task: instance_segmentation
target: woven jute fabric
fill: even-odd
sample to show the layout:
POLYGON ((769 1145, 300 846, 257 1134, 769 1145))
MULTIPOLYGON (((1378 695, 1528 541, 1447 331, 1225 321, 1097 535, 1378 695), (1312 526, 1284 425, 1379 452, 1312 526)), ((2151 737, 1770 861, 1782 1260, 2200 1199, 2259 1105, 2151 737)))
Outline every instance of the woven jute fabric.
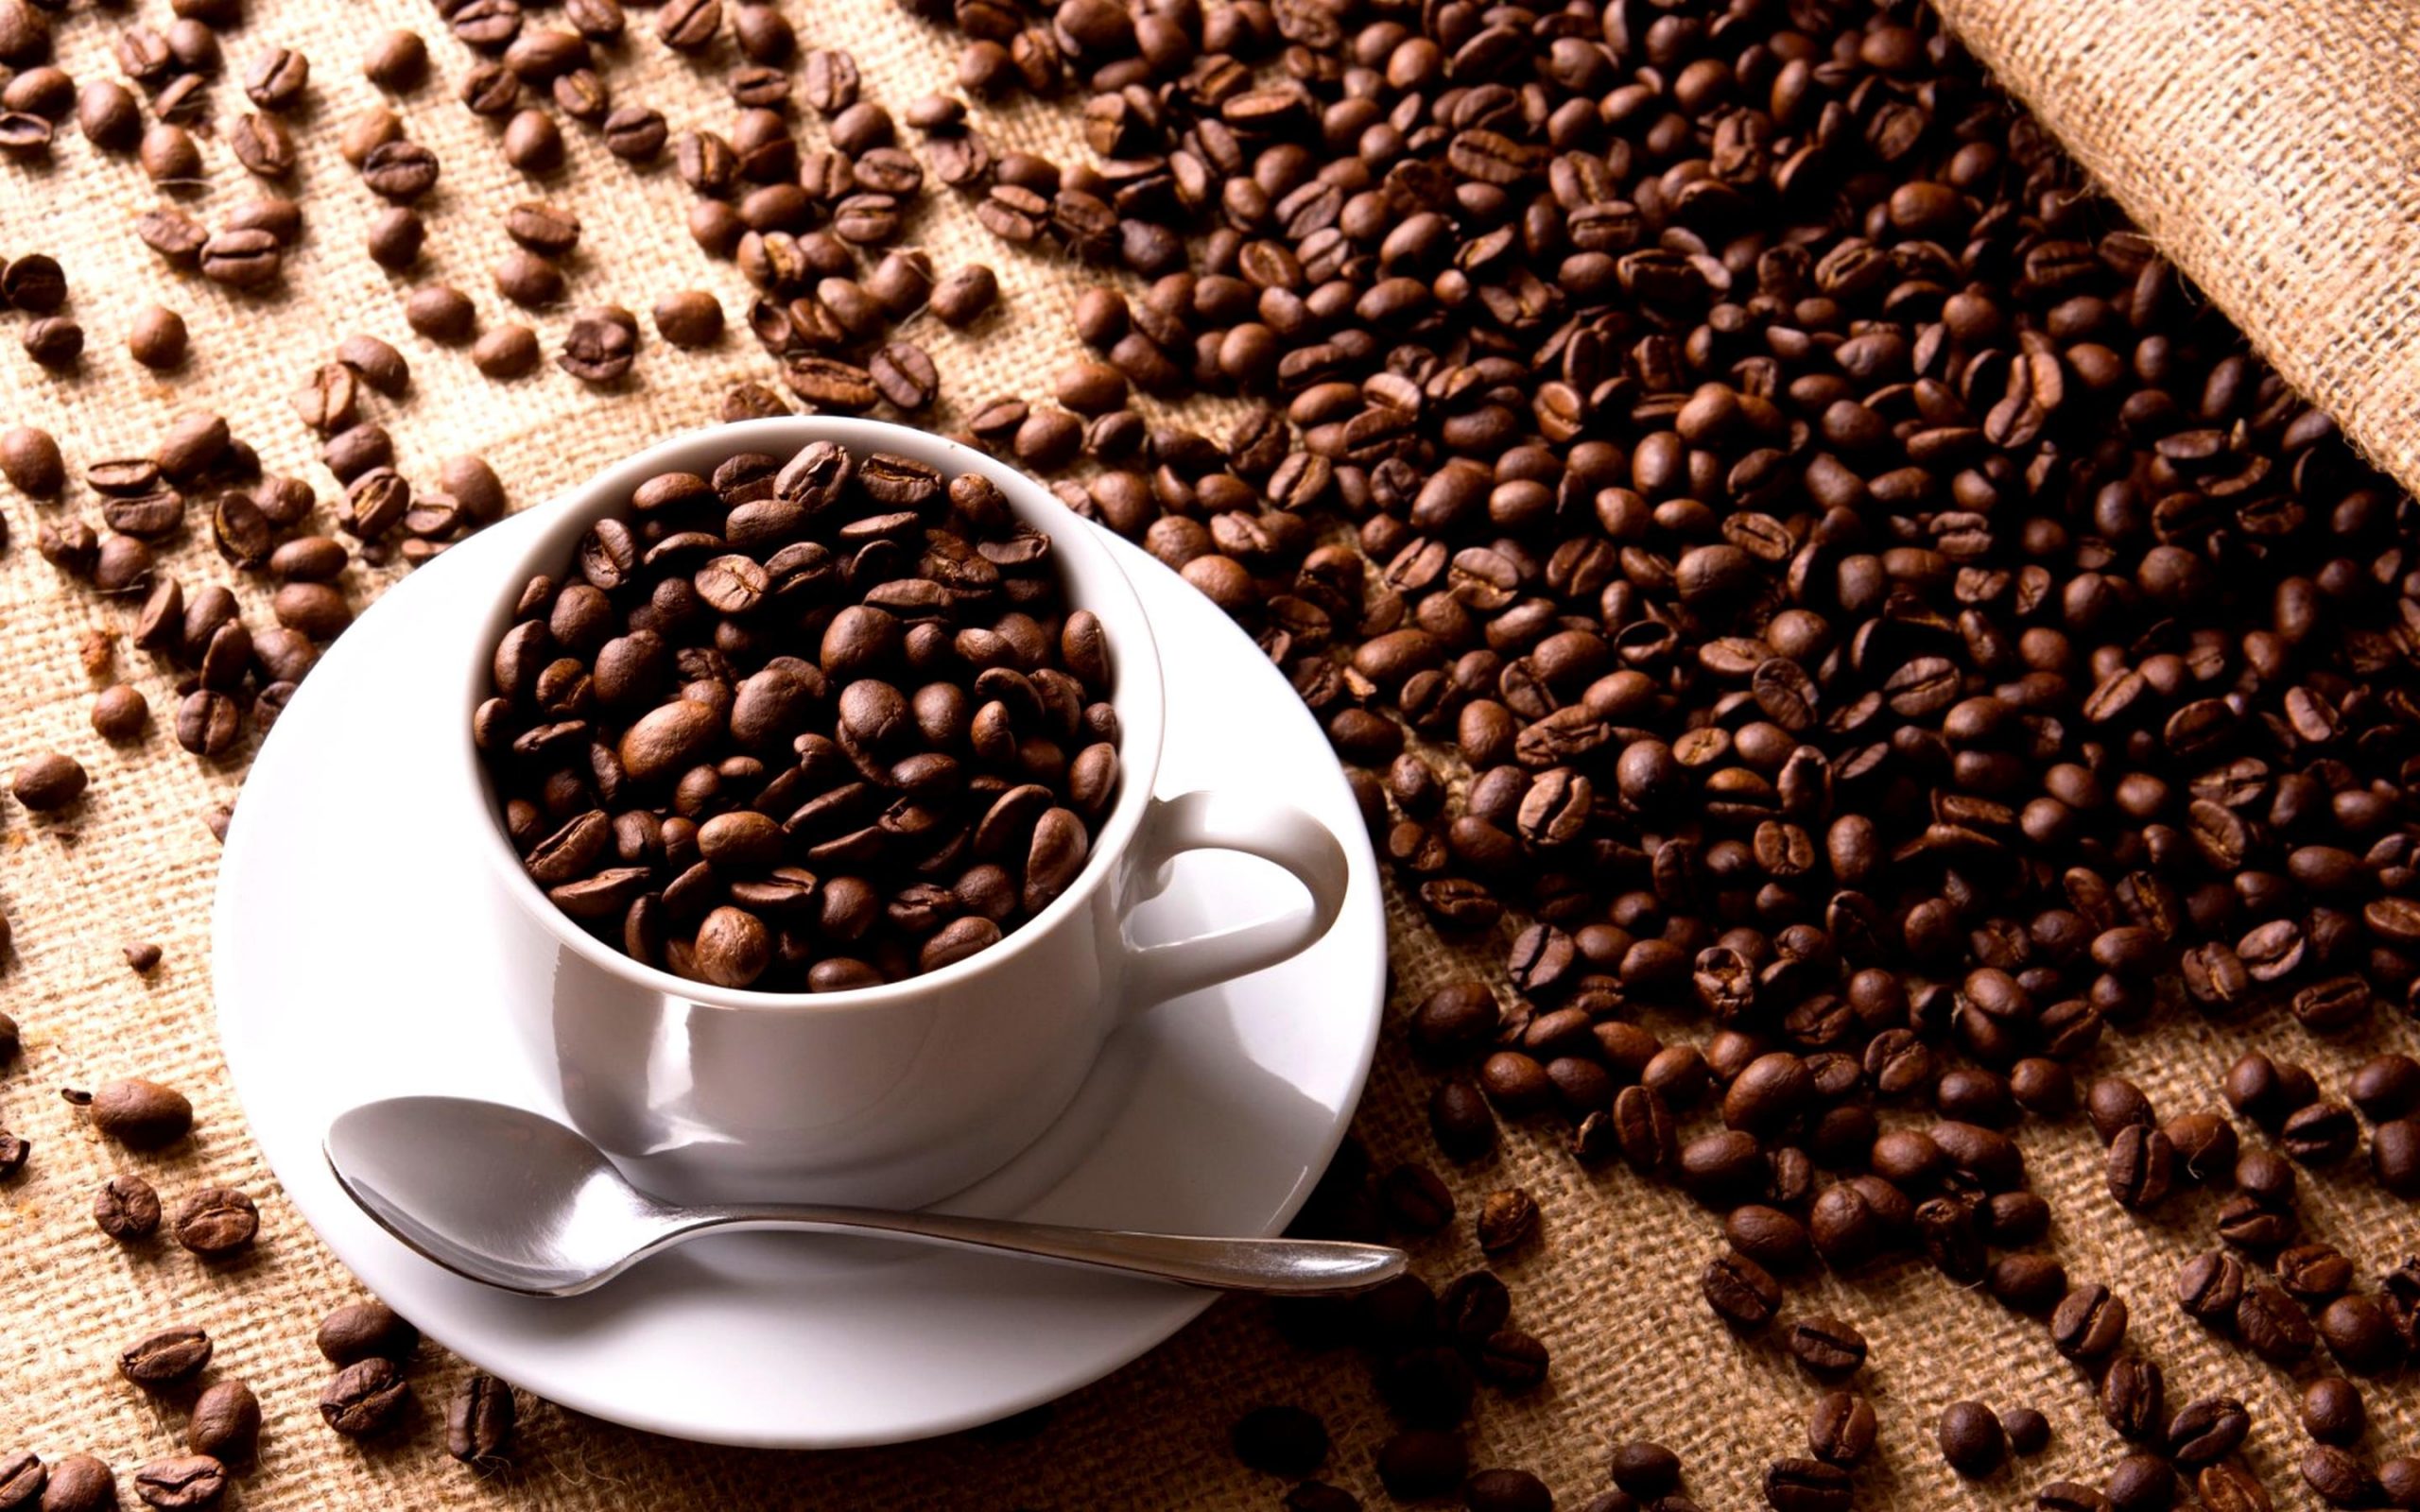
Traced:
POLYGON ((2036 112, 2071 153, 2238 324, 2283 377, 2331 414, 2360 447, 2410 487, 2420 477, 2420 352, 2410 337, 2420 304, 2420 189, 2411 168, 2420 116, 2420 11, 2354 0, 2256 0, 2217 6, 2193 0, 2127 0, 2080 5, 2062 0, 1939 0, 1939 8, 1972 51, 2036 112))
MULTIPOLYGON (((422 1405, 405 1432, 360 1447, 320 1423, 314 1325, 359 1290, 277 1190, 248 1136, 216 1049, 206 928, 217 850, 201 816, 236 794, 243 764, 198 762, 168 738, 175 675, 124 644, 135 609, 66 585, 29 547, 41 517, 95 507, 79 486, 58 507, 0 490, 14 544, 0 556, 0 760, 61 748, 94 774, 81 807, 55 820, 0 812, 0 906, 17 927, 0 1000, 24 1026, 26 1053, 0 1083, 0 1121, 34 1144, 29 1171, 0 1192, 0 1448, 101 1454, 124 1473, 181 1444, 183 1405, 142 1397, 112 1369, 119 1349, 169 1321, 202 1323, 218 1341, 213 1374, 248 1377, 268 1412, 262 1452, 234 1496, 242 1507, 1275 1507, 1285 1488, 1230 1456, 1227 1425, 1255 1403, 1294 1400, 1321 1413, 1336 1441, 1324 1476, 1382 1505, 1370 1460, 1390 1421, 1352 1353, 1306 1354, 1280 1338, 1264 1305, 1223 1301, 1167 1346, 1061 1403, 1039 1430, 842 1453, 740 1453, 666 1441, 528 1402, 513 1468, 481 1476, 443 1457, 438 1407, 463 1367, 427 1349, 412 1372, 422 1405), (94 1190, 121 1170, 143 1172, 168 1196, 223 1181, 260 1199, 264 1238, 248 1263, 215 1270, 164 1244, 117 1247, 90 1220, 94 1190), (197 1137, 165 1157, 133 1156, 99 1142, 58 1091, 132 1073, 174 1082, 196 1099, 197 1137), (113 674, 145 691, 159 721, 139 747, 111 747, 93 734, 79 644, 91 630, 118 636, 113 674), (135 938, 165 947, 159 971, 140 980, 118 954, 135 938)), ((47 166, 0 165, 0 255, 46 249, 66 265, 92 347, 75 376, 46 374, 0 339, 6 417, 57 433, 74 464, 146 451, 182 409, 221 412, 270 467, 333 490, 285 397, 352 331, 392 339, 413 363, 408 395, 372 404, 416 478, 456 453, 483 454, 528 505, 653 438, 709 421, 730 381, 772 374, 739 332, 705 354, 648 343, 629 384, 599 394, 552 369, 502 385, 406 332, 400 301, 413 281, 444 278, 475 293, 485 323, 515 318, 489 285, 508 203, 538 197, 577 211, 586 226, 568 301, 647 307, 666 288, 710 286, 736 317, 745 285, 686 239, 687 193, 666 164, 632 170, 575 127, 563 171, 526 180, 451 92, 471 61, 415 0, 255 0, 227 44, 235 70, 273 43, 301 48, 316 65, 294 194, 308 228, 278 291, 238 297, 164 268, 129 229, 159 194, 128 158, 103 156, 69 132, 47 166), (430 35, 439 77, 393 104, 443 162, 424 258, 409 279, 383 274, 361 250, 375 201, 336 154, 332 129, 381 98, 358 71, 367 41, 389 25, 430 35), (129 319, 155 298, 185 314, 195 354, 174 376, 149 375, 124 355, 129 319)), ((2379 274, 2410 247, 2400 154, 2420 140, 2405 18, 2386 7, 2238 5, 1958 0, 1951 12, 2198 278, 2386 460, 2412 472, 2411 366, 2393 340, 2411 291, 2379 274), (2397 87, 2345 91, 2362 67, 2397 87)), ((1689 1490, 1708 1508, 1753 1506, 1767 1460, 1805 1451, 1804 1414, 1820 1391, 1772 1343, 1734 1341, 1700 1301, 1697 1273, 1720 1246, 1719 1218, 1620 1168, 1584 1173, 1547 1126, 1511 1129, 1496 1157, 1447 1173, 1462 1213, 1446 1232, 1412 1243, 1420 1273, 1439 1283, 1481 1262, 1468 1222, 1487 1191, 1524 1185, 1545 1207, 1541 1242, 1495 1264, 1555 1362, 1547 1386, 1516 1400, 1481 1393, 1473 1463, 1531 1468, 1572 1507, 1603 1487, 1610 1443, 1652 1436, 1682 1453, 1689 1490)), ((1860 1382, 1882 1416, 1881 1452, 1858 1475, 1860 1506, 2013 1505, 2053 1476, 2097 1479, 2123 1450, 2100 1422, 2087 1378, 2053 1353, 2043 1328, 1910 1263, 1862 1277, 1794 1281, 1788 1311, 1847 1317, 1875 1346, 1860 1382), (1964 1397, 2045 1408, 2058 1430, 2049 1452, 1971 1488, 1952 1480, 1930 1443, 1939 1409, 1964 1397)), ((2178 1262, 2208 1243, 2212 1197, 2190 1194, 2140 1220, 2115 1208, 2090 1129, 2074 1122, 2018 1134, 2069 1271, 2132 1300, 2134 1344, 2166 1367, 2172 1400, 2226 1391, 2253 1404, 2252 1459, 2286 1504, 2302 1504, 2290 1381, 2184 1318, 2169 1291, 2178 1262)), ((1002 272, 1003 307, 967 334, 913 321, 945 373, 940 424, 999 393, 1036 397, 1073 350, 1071 269, 997 244, 942 193, 909 230, 943 270, 979 258, 1002 272)), ((1396 901, 1388 1030, 1356 1128, 1377 1164, 1436 1160, 1422 1112, 1434 1077, 1404 1053, 1407 1005, 1447 979, 1497 975, 1495 952, 1447 948, 1396 901)), ((2415 1042, 2402 1021, 2357 1043, 2310 1043, 2286 1020, 2212 1025, 2169 1015, 2139 1040, 2112 1039, 2095 1065, 2135 1076, 2167 1112, 2215 1107, 2221 1068, 2248 1042, 2283 1040, 2331 1086, 2377 1044, 2415 1042)), ((810 43, 851 48, 875 98, 894 107, 949 79, 954 43, 877 0, 781 0, 810 43)), ((679 126, 727 124, 727 43, 697 62, 666 52, 643 13, 600 68, 619 99, 655 103, 679 126)), ((2351 1172, 2306 1182, 2308 1229, 2377 1265, 2420 1247, 2411 1214, 2351 1172)), ((1072 104, 980 112, 997 140, 1072 162, 1080 152, 1072 104)), ((59 26, 59 60, 80 78, 113 77, 112 18, 78 12, 59 26)), ((2420 1451, 2412 1390, 2398 1383, 2369 1390, 2377 1453, 2420 1451)), ((208 221, 257 188, 212 136, 207 184, 182 201, 208 221)), ((359 919, 362 971, 420 941, 406 919, 359 919)), ((163 558, 191 589, 240 576, 198 543, 163 558)), ((365 605, 385 578, 355 566, 346 586, 365 605)), ((228 77, 212 89, 222 123, 244 107, 228 77)), ((348 1012, 348 983, 332 979, 320 1011, 348 1012)), ((240 584, 250 618, 266 624, 265 593, 240 584)), ((164 24, 165 0, 144 0, 129 16, 164 24)), ((552 352, 567 313, 535 318, 552 352)), ((1227 420, 1215 404, 1187 415, 1207 429, 1227 420)))

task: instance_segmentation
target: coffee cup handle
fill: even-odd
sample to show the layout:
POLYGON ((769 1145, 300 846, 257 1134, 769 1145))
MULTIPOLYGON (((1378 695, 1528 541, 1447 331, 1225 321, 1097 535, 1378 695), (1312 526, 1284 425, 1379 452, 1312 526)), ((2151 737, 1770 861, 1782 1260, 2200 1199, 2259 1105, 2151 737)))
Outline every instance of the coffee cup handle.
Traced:
POLYGON ((1328 827, 1297 807, 1213 791, 1197 791, 1153 800, 1143 820, 1135 852, 1143 883, 1131 902, 1155 896, 1167 885, 1169 862, 1189 850, 1226 850, 1255 856, 1288 871, 1309 892, 1309 914, 1294 913, 1168 941, 1127 948, 1120 995, 1123 1011, 1130 1015, 1161 1002, 1273 965, 1309 947, 1326 933, 1342 909, 1350 872, 1344 849, 1328 827))

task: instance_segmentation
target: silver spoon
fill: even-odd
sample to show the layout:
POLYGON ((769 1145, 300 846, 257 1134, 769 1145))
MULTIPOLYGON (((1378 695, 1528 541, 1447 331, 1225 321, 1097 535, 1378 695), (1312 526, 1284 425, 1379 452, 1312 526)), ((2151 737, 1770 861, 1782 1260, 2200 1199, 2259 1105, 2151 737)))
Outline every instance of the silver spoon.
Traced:
POLYGON ((551 1119, 509 1106, 450 1097, 416 1096, 383 1100, 351 1109, 333 1121, 323 1143, 326 1159, 347 1194, 394 1237, 441 1266, 475 1280, 527 1295, 570 1296, 592 1290, 646 1258, 706 1232, 775 1228, 870 1234, 1056 1262, 1201 1286, 1279 1295, 1334 1294, 1366 1290, 1405 1271, 1404 1252, 1380 1246, 1307 1240, 1200 1237, 1081 1228, 930 1212, 795 1205, 677 1207, 634 1189, 590 1141, 551 1119))

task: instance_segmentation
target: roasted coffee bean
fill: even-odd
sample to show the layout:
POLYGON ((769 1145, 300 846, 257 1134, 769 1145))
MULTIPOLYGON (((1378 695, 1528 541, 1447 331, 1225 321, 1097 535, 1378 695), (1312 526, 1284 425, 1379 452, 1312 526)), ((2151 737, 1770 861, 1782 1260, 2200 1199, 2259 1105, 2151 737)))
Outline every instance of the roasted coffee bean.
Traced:
POLYGON ((94 1201, 94 1220, 105 1234, 125 1244, 144 1240, 156 1231, 163 1213, 157 1192, 143 1177, 129 1174, 112 1177, 100 1190, 94 1201))
POLYGON ((324 1386, 319 1400, 320 1414, 330 1428, 348 1437, 371 1436, 394 1427, 410 1397, 410 1387, 390 1359, 373 1355, 343 1367, 324 1386))
POLYGON ((2217 1463, 2234 1452, 2248 1435, 2252 1420, 2242 1402, 2230 1398, 2216 1397, 2198 1400, 2179 1411, 2169 1422, 2166 1438, 2170 1455, 2181 1468, 2195 1469, 2217 1463))
POLYGON ((420 1335, 414 1327, 380 1301, 367 1300, 342 1305, 327 1314, 319 1327, 316 1342, 320 1354, 341 1367, 376 1355, 401 1364, 408 1360, 417 1348, 420 1335))
POLYGON ((147 1505, 167 1512, 208 1512, 221 1503, 229 1482, 224 1465, 210 1455, 190 1454, 151 1461, 135 1471, 134 1483, 137 1495, 147 1505))
POLYGON ((1326 1428, 1316 1415, 1296 1406, 1274 1404, 1253 1408, 1236 1422, 1230 1430, 1229 1442, 1235 1456, 1250 1469, 1292 1480, 1302 1479, 1316 1471, 1328 1455, 1329 1438, 1326 1428))
POLYGON ((2366 1412, 2358 1387, 2341 1377, 2321 1377, 2303 1385, 2300 1400, 2300 1418, 2306 1434, 2318 1442, 2341 1446, 2352 1444, 2360 1438, 2366 1424, 2366 1412))
POLYGON ((196 1325, 179 1325, 147 1336, 120 1354, 118 1369, 127 1380, 147 1391, 163 1391, 194 1378, 209 1361, 214 1347, 207 1332, 196 1325))
POLYGON ((1461 1435, 1456 1432, 1411 1427, 1383 1441, 1375 1452, 1375 1471, 1384 1488, 1397 1501, 1417 1501, 1441 1496, 1459 1486, 1468 1470, 1468 1452, 1461 1435))
POLYGON ((2308 1356, 2316 1341, 2316 1332, 2307 1313, 2280 1289, 2264 1281, 2248 1284, 2234 1314, 2238 1337, 2246 1348, 2275 1366, 2290 1366, 2308 1356))
POLYGON ((1937 1440, 1944 1458, 1960 1476, 1972 1479, 1990 1475, 2003 1463, 2008 1449, 2001 1420, 1987 1407, 1975 1401, 1956 1401, 1944 1411, 1937 1427, 1937 1440))
POLYGON ((1761 1488, 1765 1501, 1773 1512, 1846 1512, 1852 1503, 1852 1483, 1847 1471, 1837 1466, 1814 1459, 1788 1458, 1772 1462, 1764 1473, 1761 1488))
POLYGON ((84 767, 73 758, 59 752, 44 752, 21 762, 11 777, 10 794, 30 812, 48 813, 62 810, 80 799, 87 786, 88 777, 84 767))
POLYGON ((2059 1303, 2050 1319, 2051 1340, 2061 1354, 2077 1361, 2098 1361, 2111 1354, 2124 1339, 2128 1321, 2127 1303, 2103 1286, 2093 1284, 2070 1291, 2059 1303))
POLYGON ((1506 1253, 1525 1246, 1537 1232, 1540 1217, 1537 1202, 1524 1190, 1515 1188, 1491 1193, 1484 1200, 1477 1219, 1477 1237, 1482 1251, 1492 1256, 1506 1253))
POLYGON ((1818 1316, 1792 1323, 1784 1340, 1791 1355, 1809 1372, 1824 1378, 1850 1375, 1865 1363, 1868 1345, 1862 1333, 1847 1322, 1831 1316, 1818 1316))
POLYGON ((484 1372, 473 1371, 461 1380, 449 1398, 446 1413, 446 1448, 452 1457, 468 1464, 493 1464, 508 1456, 516 1426, 517 1411, 513 1390, 508 1383, 484 1372))
POLYGON ((1847 1391, 1836 1390, 1825 1393, 1810 1411, 1807 1429, 1810 1451, 1820 1460, 1852 1469, 1872 1451, 1878 1432, 1877 1418, 1870 1402, 1863 1397, 1847 1391))
POLYGON ((179 1204, 170 1228, 179 1246, 204 1259, 226 1260, 251 1249, 259 1228, 258 1212, 250 1196, 232 1187, 205 1187, 190 1194, 179 1204))
POLYGON ((106 1463, 89 1454, 70 1454, 50 1465, 38 1504, 42 1512, 109 1512, 119 1504, 114 1473, 106 1463))
POLYGON ((1708 1304, 1724 1323, 1738 1332, 1759 1332, 1772 1321, 1782 1300, 1779 1283, 1756 1263, 1736 1253, 1726 1253, 1709 1263, 1701 1277, 1701 1287, 1708 1304))
POLYGON ((56 440, 46 432, 31 426, 17 425, 0 434, 0 473, 16 490, 36 499, 55 499, 65 487, 67 476, 63 459, 56 440))
POLYGON ((248 1464, 253 1457, 262 1423, 262 1409, 249 1383, 239 1379, 223 1379, 213 1382, 195 1400, 187 1424, 186 1446, 196 1455, 206 1455, 231 1466, 248 1464))
POLYGON ((2345 1450, 2326 1444, 2314 1444, 2304 1450, 2299 1466, 2304 1482, 2330 1506, 2345 1508, 2366 1508, 2380 1505, 2384 1497, 2377 1478, 2366 1464, 2345 1450))
POLYGON ((108 1082, 92 1094, 88 1110, 95 1126, 107 1137, 133 1149, 162 1148, 183 1138, 193 1125, 191 1102, 174 1089, 138 1077, 108 1082))
POLYGON ((2122 1437, 2138 1441, 2155 1441, 2166 1426, 2164 1378, 2157 1364, 2129 1353, 2112 1361, 2103 1375, 2100 1386, 2100 1405, 2105 1421, 2122 1437))

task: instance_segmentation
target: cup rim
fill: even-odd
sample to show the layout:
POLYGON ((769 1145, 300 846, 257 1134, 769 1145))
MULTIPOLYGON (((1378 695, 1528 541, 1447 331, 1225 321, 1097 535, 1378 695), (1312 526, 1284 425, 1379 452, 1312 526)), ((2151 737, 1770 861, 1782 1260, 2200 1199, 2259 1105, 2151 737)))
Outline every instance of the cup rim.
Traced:
POLYGON ((1089 525, 1024 472, 952 438, 893 422, 849 417, 799 415, 708 424, 668 436, 570 486, 527 512, 550 515, 513 558, 468 657, 457 747, 476 808, 484 852, 517 902, 567 949, 593 966, 666 997, 733 1011, 833 1015, 889 1009, 953 988, 1009 963, 1086 906, 1126 852, 1152 799, 1165 727, 1165 687, 1151 626, 1123 566, 1089 525), (786 456, 818 438, 917 456, 950 472, 977 472, 1000 487, 1019 519, 1049 534, 1054 551, 1073 553, 1097 571, 1080 606, 1099 615, 1110 636, 1115 684, 1109 698, 1120 714, 1120 796, 1098 830, 1079 877, 1046 908, 990 946, 937 971, 877 985, 821 993, 735 988, 696 981, 635 959, 579 926, 549 900, 527 874, 505 830, 496 793, 471 734, 474 711, 491 695, 493 653, 531 575, 557 572, 596 520, 627 507, 628 494, 649 475, 675 468, 696 448, 719 445, 722 456, 752 450, 786 456))

